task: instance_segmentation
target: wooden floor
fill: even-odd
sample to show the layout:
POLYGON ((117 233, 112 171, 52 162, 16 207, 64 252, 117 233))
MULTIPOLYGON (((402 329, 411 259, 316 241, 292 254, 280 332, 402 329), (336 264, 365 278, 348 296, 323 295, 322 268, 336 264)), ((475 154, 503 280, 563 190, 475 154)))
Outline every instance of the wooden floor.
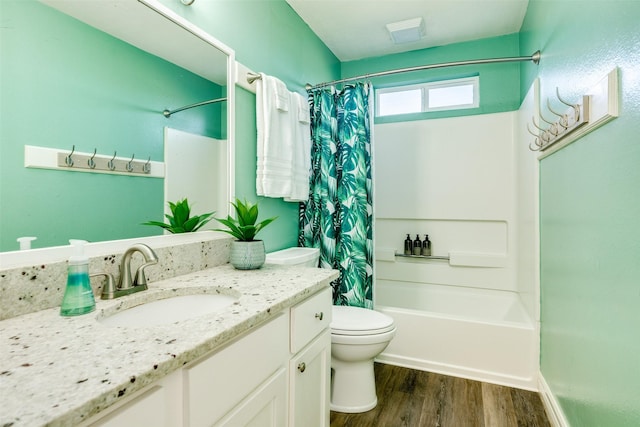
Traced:
POLYGON ((373 410, 359 414, 350 414, 331 412, 331 427, 421 427, 425 426, 444 427, 539 427, 550 426, 539 395, 533 392, 453 377, 389 365, 376 363, 375 367, 378 404, 373 410))

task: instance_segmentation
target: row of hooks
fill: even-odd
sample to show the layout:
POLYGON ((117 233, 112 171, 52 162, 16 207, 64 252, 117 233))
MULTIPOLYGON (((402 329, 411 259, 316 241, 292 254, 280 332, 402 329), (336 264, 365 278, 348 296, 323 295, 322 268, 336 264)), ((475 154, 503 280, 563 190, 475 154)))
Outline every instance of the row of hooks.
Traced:
POLYGON ((589 95, 584 95, 581 103, 572 104, 561 97, 559 92, 559 88, 556 86, 556 96, 559 101, 569 108, 564 112, 555 111, 548 97, 546 102, 547 108, 557 119, 554 121, 547 120, 540 110, 540 120, 548 125, 546 128, 536 122, 535 117, 532 117, 532 123, 537 132, 532 131, 527 123, 527 131, 536 138, 529 144, 530 151, 543 151, 548 148, 553 144, 557 142, 588 122, 589 116, 589 95))
POLYGON ((67 154, 61 153, 58 154, 58 166, 64 167, 86 169, 101 171, 121 172, 147 174, 151 173, 151 161, 149 156, 147 161, 139 161, 135 160, 135 154, 132 155, 130 160, 123 158, 117 158, 117 153, 115 150, 112 157, 108 156, 97 155, 97 149, 94 149, 93 154, 79 153, 75 153, 75 145, 73 145, 71 152, 67 154))

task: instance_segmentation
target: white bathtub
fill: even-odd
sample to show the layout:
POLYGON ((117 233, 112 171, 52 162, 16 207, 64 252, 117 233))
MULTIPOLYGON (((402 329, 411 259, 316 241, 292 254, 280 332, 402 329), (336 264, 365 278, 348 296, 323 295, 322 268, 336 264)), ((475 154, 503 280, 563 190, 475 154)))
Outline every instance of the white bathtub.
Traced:
POLYGON ((517 294, 510 292, 436 285, 377 280, 375 291, 375 308, 393 317, 397 326, 396 336, 384 352, 376 359, 380 362, 532 390, 537 390, 538 354, 538 336, 537 327, 527 314, 517 294))

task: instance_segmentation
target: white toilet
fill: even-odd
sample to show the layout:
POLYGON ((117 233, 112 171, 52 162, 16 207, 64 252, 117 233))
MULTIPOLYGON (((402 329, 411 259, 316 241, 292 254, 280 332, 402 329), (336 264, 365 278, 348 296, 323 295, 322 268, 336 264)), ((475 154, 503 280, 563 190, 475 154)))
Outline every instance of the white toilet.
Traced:
MULTIPOLYGON (((377 404, 374 370, 374 358, 384 350, 394 336, 396 329, 393 318, 377 311, 357 307, 333 306, 331 328, 331 366, 332 370, 330 407, 333 411, 349 413, 360 413, 374 408, 377 404)), ((319 249, 295 247, 266 254, 266 263, 318 267, 319 249)))
POLYGON ((392 317, 376 311, 357 307, 333 306, 331 329, 331 338, 332 342, 331 353, 332 378, 330 406, 333 411, 349 413, 359 413, 373 409, 377 404, 374 370, 374 358, 380 354, 387 346, 395 334, 396 328, 392 317))
POLYGON ((266 263, 307 267, 318 267, 319 259, 319 249, 315 248, 294 247, 272 252, 267 254, 265 260, 266 263))

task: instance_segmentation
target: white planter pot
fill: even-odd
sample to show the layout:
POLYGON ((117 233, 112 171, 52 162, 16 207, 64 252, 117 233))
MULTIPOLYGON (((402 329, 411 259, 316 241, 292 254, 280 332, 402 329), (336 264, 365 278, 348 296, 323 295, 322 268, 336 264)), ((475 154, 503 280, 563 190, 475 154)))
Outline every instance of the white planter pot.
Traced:
POLYGON ((230 262, 236 269, 247 270, 258 269, 265 263, 265 252, 264 243, 262 240, 248 241, 240 241, 236 240, 231 243, 230 262))

